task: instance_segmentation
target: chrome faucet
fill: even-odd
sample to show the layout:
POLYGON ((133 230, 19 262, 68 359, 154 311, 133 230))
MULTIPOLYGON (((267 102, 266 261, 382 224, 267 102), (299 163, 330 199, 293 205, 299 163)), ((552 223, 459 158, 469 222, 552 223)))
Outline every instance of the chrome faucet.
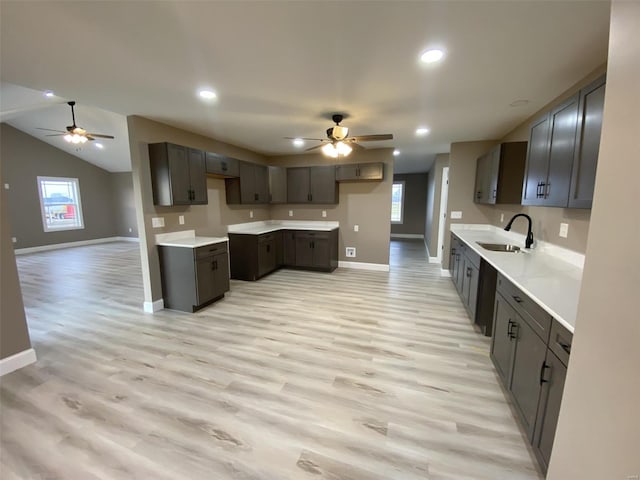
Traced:
POLYGON ((504 228, 505 231, 510 231, 513 222, 516 218, 521 216, 524 217, 528 220, 528 230, 525 243, 525 248, 530 248, 534 241, 533 237, 532 228, 532 219, 528 214, 520 213, 515 215, 510 219, 508 223, 504 228))

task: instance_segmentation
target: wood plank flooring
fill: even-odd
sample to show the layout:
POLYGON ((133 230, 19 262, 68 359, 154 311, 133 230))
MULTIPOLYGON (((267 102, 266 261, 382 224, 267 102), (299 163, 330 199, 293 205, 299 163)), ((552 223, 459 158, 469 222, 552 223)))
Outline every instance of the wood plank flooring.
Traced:
POLYGON ((339 269, 330 274, 283 269, 257 282, 233 281, 225 299, 193 315, 164 310, 154 315, 143 313, 138 245, 127 243, 104 244, 17 257, 29 326, 39 362, 0 379, 0 477, 7 479, 448 479, 541 479, 491 364, 488 339, 474 331, 449 278, 440 277, 439 265, 430 265, 421 241, 392 241, 391 273, 339 269))

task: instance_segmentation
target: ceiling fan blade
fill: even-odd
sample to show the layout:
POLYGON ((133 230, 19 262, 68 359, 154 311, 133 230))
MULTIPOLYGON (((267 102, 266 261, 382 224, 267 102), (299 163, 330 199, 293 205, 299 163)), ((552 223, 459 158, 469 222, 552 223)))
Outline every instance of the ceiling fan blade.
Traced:
POLYGON ((394 135, 390 134, 377 134, 375 135, 366 135, 349 137, 358 142, 377 141, 388 140, 392 140, 394 135))
POLYGON ((324 146, 324 143, 321 143, 321 144, 314 146, 310 148, 305 149, 305 151, 310 151, 320 148, 324 146))
POLYGON ((87 138, 88 137, 90 136, 92 137, 109 139, 113 139, 116 137, 109 135, 98 134, 92 133, 86 133, 87 138))
POLYGON ((44 128, 36 127, 36 129, 46 131, 51 131, 65 134, 66 132, 59 130, 44 128))
POLYGON ((325 141, 326 139, 313 138, 301 137, 282 137, 285 139, 294 140, 298 139, 312 141, 325 141))
POLYGON ((352 142, 348 142, 349 146, 353 147, 356 150, 364 150, 365 148, 365 147, 361 145, 354 141, 350 141, 352 142))

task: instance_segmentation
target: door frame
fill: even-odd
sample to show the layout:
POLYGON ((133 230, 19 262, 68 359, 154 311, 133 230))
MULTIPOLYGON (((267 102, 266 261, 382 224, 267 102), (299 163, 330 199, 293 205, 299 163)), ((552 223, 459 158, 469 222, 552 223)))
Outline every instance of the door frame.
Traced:
POLYGON ((440 210, 438 220, 438 237, 437 254, 436 258, 439 263, 442 263, 443 257, 446 221, 446 217, 448 198, 448 189, 449 167, 443 167, 441 187, 440 206, 440 210))

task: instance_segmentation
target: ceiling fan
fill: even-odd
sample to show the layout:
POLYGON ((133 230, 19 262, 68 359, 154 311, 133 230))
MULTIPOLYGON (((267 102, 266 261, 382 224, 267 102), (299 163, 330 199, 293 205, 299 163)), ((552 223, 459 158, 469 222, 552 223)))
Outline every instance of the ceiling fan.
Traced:
POLYGON ((294 140, 298 139, 302 140, 319 141, 321 143, 305 150, 309 151, 321 148, 323 153, 328 156, 335 158, 339 156, 346 156, 350 154, 353 148, 360 149, 364 149, 360 142, 392 140, 393 134, 382 134, 355 136, 349 137, 349 129, 340 125, 345 116, 341 114, 332 114, 332 120, 336 125, 327 129, 326 131, 327 139, 314 138, 286 137, 283 138, 294 140))
POLYGON ((45 136, 62 136, 68 143, 79 144, 94 140, 97 138, 114 139, 114 136, 102 134, 90 133, 81 127, 76 125, 74 107, 76 103, 75 101, 70 101, 66 103, 71 107, 72 119, 72 125, 66 127, 66 131, 57 130, 37 127, 37 129, 42 130, 56 132, 55 134, 50 134, 45 136))

